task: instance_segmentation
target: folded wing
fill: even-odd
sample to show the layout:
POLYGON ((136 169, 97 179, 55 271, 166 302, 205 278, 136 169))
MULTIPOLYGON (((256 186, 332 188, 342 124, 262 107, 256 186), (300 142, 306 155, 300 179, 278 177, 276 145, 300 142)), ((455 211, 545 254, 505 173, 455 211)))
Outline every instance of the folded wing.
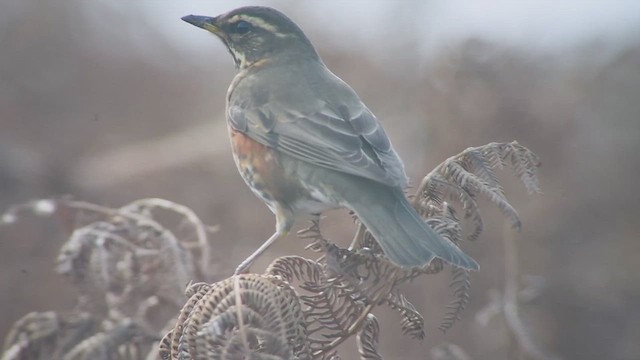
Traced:
POLYGON ((333 107, 325 102, 318 100, 310 110, 307 106, 304 112, 293 110, 277 102, 268 102, 259 106, 248 104, 241 106, 231 105, 228 109, 228 115, 231 126, 259 142, 305 162, 335 170, 371 179, 390 186, 405 186, 407 181, 402 162, 393 148, 386 133, 372 113, 361 102, 358 111, 349 111, 346 106, 333 107))

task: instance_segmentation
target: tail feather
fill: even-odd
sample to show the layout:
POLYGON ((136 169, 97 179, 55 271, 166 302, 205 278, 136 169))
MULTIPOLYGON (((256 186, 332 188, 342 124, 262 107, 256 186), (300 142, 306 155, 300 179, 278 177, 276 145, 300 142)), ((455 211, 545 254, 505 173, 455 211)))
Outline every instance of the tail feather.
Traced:
POLYGON ((409 203, 401 190, 381 185, 374 196, 362 196, 349 202, 350 206, 369 230, 377 241, 388 258, 395 264, 406 267, 421 266, 426 264, 436 257, 459 267, 471 270, 479 270, 479 264, 450 241, 444 238, 431 229, 409 203))

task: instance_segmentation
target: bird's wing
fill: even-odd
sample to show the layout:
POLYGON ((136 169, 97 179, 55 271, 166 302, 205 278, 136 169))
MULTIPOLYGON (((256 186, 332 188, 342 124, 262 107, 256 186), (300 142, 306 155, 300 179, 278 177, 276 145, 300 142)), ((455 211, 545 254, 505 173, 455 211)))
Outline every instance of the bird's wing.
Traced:
POLYGON ((227 114, 232 127, 246 134, 254 140, 308 163, 367 178, 392 186, 405 186, 407 181, 402 162, 393 148, 386 133, 370 110, 358 100, 360 106, 353 106, 349 111, 345 105, 333 110, 325 101, 317 100, 310 106, 303 107, 302 111, 292 109, 295 107, 275 101, 258 104, 245 103, 241 106, 230 104, 227 114))

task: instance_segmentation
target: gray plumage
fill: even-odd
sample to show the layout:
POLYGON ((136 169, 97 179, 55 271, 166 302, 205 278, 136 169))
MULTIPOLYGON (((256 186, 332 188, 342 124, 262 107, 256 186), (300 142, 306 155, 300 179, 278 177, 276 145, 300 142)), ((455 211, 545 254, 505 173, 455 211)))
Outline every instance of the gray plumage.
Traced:
POLYGON ((287 17, 274 9, 262 7, 244 7, 214 18, 190 15, 182 19, 206 29, 220 37, 232 55, 238 71, 227 93, 227 118, 236 152, 243 152, 242 156, 236 155, 236 163, 246 182, 258 196, 262 198, 276 215, 276 233, 238 267, 237 272, 243 271, 274 241, 285 236, 292 226, 294 217, 300 213, 315 213, 332 208, 345 207, 353 210, 367 227, 391 261, 405 267, 426 265, 435 257, 467 269, 478 269, 478 264, 455 245, 432 230, 410 205, 403 192, 407 182, 403 164, 379 122, 351 88, 327 68, 301 29, 287 17), (259 151, 246 144, 246 137, 267 147, 259 151), (247 150, 270 152, 262 159, 247 150))
POLYGON ((283 64, 289 76, 281 77, 280 67, 267 67, 244 77, 230 93, 227 116, 232 126, 259 142, 305 162, 363 177, 392 186, 405 186, 407 182, 403 164, 376 118, 348 85, 332 73, 320 62, 306 62, 302 64, 283 64))

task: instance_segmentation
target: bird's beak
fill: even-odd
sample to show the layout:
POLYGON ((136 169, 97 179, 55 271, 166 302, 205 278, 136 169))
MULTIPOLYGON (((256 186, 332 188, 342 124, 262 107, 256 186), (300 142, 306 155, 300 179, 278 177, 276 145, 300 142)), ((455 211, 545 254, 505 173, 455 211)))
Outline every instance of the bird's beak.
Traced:
POLYGON ((188 15, 181 18, 184 21, 198 27, 202 28, 215 34, 219 36, 223 36, 221 29, 216 24, 216 18, 212 17, 203 16, 197 15, 188 15))

